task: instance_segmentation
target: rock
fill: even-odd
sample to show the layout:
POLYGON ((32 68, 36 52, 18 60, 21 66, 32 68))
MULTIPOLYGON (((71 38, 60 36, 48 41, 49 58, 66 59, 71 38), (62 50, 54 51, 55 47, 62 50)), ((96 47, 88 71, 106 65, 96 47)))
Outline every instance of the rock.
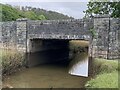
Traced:
POLYGON ((4 88, 14 88, 10 85, 6 85, 4 86, 2 87, 4 88))

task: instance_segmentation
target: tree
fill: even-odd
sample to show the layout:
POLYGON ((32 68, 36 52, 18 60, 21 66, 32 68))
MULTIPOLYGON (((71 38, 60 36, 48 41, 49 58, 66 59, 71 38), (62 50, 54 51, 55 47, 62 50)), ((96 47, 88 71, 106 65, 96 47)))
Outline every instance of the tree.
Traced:
POLYGON ((16 7, 14 7, 10 5, 4 4, 0 4, 1 9, 0 10, 0 16, 1 16, 0 20, 3 21, 14 21, 19 18, 27 18, 33 20, 47 20, 45 19, 49 20, 64 19, 74 19, 71 17, 67 16, 60 13, 59 13, 52 11, 47 11, 43 9, 30 7, 25 6, 27 7, 22 7, 22 10, 16 7))
POLYGON ((39 15, 38 18, 40 20, 46 20, 46 17, 43 15, 39 15))
POLYGON ((96 15, 104 14, 108 14, 112 17, 116 17, 114 18, 118 17, 119 19, 120 15, 120 2, 111 2, 108 0, 105 1, 107 2, 94 2, 97 0, 90 0, 92 1, 87 4, 88 9, 85 11, 84 12, 86 17, 96 15))
POLYGON ((2 21, 10 21, 15 20, 20 17, 20 13, 15 9, 10 6, 6 5, 4 5, 0 4, 1 8, 2 7, 0 11, 0 12, 2 16, 2 21))
POLYGON ((25 17, 28 18, 32 20, 36 20, 37 16, 33 11, 28 11, 24 12, 25 17))

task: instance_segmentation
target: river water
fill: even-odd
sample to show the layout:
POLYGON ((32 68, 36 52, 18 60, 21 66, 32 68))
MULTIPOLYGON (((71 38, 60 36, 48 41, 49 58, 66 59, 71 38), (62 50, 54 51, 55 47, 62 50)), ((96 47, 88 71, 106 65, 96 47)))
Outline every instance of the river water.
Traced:
POLYGON ((86 68, 81 68, 76 67, 76 65, 77 63, 77 66, 81 66, 81 65, 85 66, 86 61, 85 62, 84 64, 83 61, 88 57, 87 53, 84 52, 77 55, 75 59, 71 61, 71 63, 62 62, 50 64, 45 64, 30 68, 28 68, 22 71, 16 72, 18 73, 13 74, 5 79, 3 82, 3 85, 9 85, 15 88, 83 88, 85 83, 91 78, 89 77, 84 77, 80 76, 72 75, 70 73, 79 74, 81 70, 86 72, 86 68), (83 63, 80 63, 81 62, 83 63))

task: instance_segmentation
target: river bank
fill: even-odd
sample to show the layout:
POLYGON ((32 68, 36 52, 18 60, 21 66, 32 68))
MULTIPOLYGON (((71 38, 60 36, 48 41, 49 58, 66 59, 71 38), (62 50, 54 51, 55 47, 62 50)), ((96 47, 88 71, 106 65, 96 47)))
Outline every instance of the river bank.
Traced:
POLYGON ((11 75, 11 74, 21 70, 23 67, 24 69, 25 63, 25 54, 23 52, 19 52, 14 50, 0 49, 1 55, 0 55, 2 62, 2 78, 3 80, 6 76, 11 75))
POLYGON ((117 85, 120 85, 118 81, 119 80, 118 76, 118 72, 120 69, 120 65, 119 67, 118 62, 119 64, 118 59, 114 60, 108 60, 99 58, 95 58, 92 63, 92 70, 93 78, 91 78, 91 80, 86 83, 85 87, 89 89, 90 88, 116 88, 120 87, 117 85))

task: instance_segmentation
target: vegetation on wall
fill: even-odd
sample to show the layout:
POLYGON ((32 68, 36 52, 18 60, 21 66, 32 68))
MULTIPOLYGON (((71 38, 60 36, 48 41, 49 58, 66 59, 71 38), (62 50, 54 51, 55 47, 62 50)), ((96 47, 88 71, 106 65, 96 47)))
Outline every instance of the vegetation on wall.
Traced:
POLYGON ((92 28, 91 27, 90 32, 92 36, 92 38, 95 38, 96 36, 96 32, 94 28, 92 28))

